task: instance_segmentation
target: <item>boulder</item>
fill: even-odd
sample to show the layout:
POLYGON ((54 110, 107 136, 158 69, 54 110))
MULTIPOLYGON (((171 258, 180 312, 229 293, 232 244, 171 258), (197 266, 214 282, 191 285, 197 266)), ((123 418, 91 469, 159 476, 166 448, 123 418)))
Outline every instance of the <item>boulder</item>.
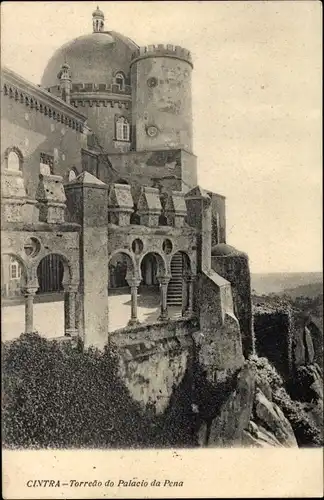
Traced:
POLYGON ((216 446, 234 446, 241 445, 243 437, 243 430, 248 427, 252 412, 255 388, 255 377, 253 372, 249 368, 244 367, 238 376, 236 388, 229 396, 222 406, 218 415, 211 422, 208 444, 209 447, 216 446))
POLYGON ((284 447, 274 435, 261 426, 258 426, 255 422, 251 421, 249 423, 248 429, 243 431, 243 440, 242 444, 246 447, 255 447, 262 448, 277 447, 282 448, 284 447))
POLYGON ((292 427, 278 406, 274 403, 269 401, 263 393, 258 388, 255 397, 254 411, 258 427, 262 427, 268 431, 285 447, 298 447, 297 442, 292 427))

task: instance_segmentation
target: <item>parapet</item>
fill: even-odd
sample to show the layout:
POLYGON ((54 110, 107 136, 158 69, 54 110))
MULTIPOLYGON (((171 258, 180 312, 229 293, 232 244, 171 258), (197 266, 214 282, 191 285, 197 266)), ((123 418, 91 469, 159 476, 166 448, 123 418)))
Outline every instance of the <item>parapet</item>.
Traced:
POLYGON ((167 57, 179 59, 188 63, 193 67, 193 64, 191 54, 188 50, 179 46, 170 44, 160 44, 156 45, 151 45, 140 47, 132 54, 131 64, 141 59, 149 57, 167 57))

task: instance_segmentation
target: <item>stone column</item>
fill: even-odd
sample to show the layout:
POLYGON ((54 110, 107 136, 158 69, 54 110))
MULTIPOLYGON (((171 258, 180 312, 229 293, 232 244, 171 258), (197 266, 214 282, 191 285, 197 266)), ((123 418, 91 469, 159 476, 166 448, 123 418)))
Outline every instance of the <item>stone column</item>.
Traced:
POLYGON ((76 321, 76 295, 78 288, 78 284, 70 284, 65 287, 64 290, 64 335, 70 337, 77 336, 76 321))
POLYGON ((133 326, 139 324, 139 322, 137 318, 137 295, 138 287, 140 283, 141 280, 135 278, 127 279, 127 281, 131 289, 131 318, 128 323, 128 326, 133 326))
POLYGON ((164 276, 158 278, 160 284, 161 302, 161 310, 160 315, 158 319, 160 321, 164 321, 168 319, 167 298, 167 290, 169 282, 171 277, 169 276, 164 276))
POLYGON ((188 289, 188 307, 186 311, 184 312, 184 316, 188 317, 192 316, 193 312, 193 308, 194 288, 194 282, 196 277, 194 275, 190 275, 187 277, 188 289))
POLYGON ((33 307, 34 297, 38 288, 39 287, 26 287, 24 291, 25 299, 25 333, 33 333, 34 329, 33 320, 33 307))

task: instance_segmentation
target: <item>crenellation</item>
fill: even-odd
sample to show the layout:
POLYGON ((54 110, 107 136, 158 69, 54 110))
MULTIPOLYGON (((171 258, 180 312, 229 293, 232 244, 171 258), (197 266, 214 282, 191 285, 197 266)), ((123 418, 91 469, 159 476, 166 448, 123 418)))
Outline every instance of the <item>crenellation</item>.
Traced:
POLYGON ((187 62, 192 66, 193 65, 190 51, 177 45, 167 44, 154 44, 156 45, 151 45, 139 47, 139 49, 133 52, 132 57, 132 64, 140 58, 145 57, 172 57, 176 58, 181 59, 187 62))

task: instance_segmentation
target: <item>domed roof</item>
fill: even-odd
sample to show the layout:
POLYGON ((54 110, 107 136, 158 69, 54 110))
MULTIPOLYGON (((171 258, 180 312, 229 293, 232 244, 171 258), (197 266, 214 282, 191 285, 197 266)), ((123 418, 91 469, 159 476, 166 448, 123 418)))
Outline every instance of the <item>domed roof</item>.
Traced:
POLYGON ((95 17, 99 17, 103 19, 104 19, 104 14, 99 8, 99 7, 98 5, 96 9, 92 14, 92 16, 95 17))
POLYGON ((127 75, 130 69, 131 55, 138 47, 132 40, 114 31, 93 32, 93 33, 79 37, 67 43, 57 50, 48 62, 43 74, 41 85, 46 88, 58 85, 57 74, 63 63, 67 62, 70 66, 72 83, 110 83, 116 72, 121 71, 127 75))
POLYGON ((228 256, 238 256, 246 258, 249 256, 245 253, 240 251, 233 247, 229 245, 224 243, 220 243, 212 247, 211 254, 213 256, 227 257, 228 256))

